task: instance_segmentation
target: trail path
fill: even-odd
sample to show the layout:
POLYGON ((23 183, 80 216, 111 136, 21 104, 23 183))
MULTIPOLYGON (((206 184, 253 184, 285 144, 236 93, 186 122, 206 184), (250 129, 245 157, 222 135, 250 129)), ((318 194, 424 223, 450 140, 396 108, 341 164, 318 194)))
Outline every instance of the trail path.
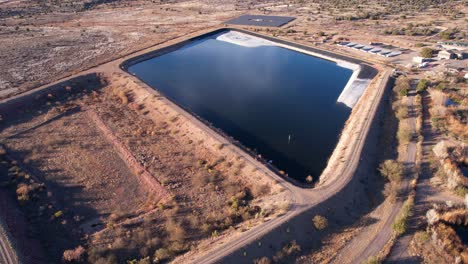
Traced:
POLYGON ((413 216, 408 219, 408 230, 406 234, 397 240, 388 257, 385 263, 420 263, 421 260, 411 255, 409 251, 411 239, 417 230, 422 230, 426 222, 425 215, 426 211, 430 208, 431 204, 435 202, 441 202, 452 201, 456 203, 462 203, 463 199, 452 194, 446 191, 441 190, 435 187, 429 182, 432 175, 430 167, 430 157, 432 154, 432 148, 438 141, 438 136, 432 129, 428 107, 431 102, 430 97, 426 94, 423 98, 423 116, 422 133, 424 137, 422 151, 421 174, 416 187, 415 206, 413 216))

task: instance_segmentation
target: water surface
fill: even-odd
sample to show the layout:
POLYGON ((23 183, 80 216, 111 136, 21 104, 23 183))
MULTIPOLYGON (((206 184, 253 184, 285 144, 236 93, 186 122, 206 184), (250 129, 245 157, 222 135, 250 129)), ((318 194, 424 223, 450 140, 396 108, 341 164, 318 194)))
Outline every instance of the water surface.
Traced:
POLYGON ((128 70, 181 106, 195 113, 240 142, 247 147, 255 150, 279 169, 285 171, 289 176, 302 181, 309 175, 317 179, 324 168, 338 140, 340 132, 352 109, 336 101, 352 74, 351 70, 337 66, 335 63, 276 46, 247 47, 217 40, 213 36, 194 42, 175 51, 132 65, 128 70))

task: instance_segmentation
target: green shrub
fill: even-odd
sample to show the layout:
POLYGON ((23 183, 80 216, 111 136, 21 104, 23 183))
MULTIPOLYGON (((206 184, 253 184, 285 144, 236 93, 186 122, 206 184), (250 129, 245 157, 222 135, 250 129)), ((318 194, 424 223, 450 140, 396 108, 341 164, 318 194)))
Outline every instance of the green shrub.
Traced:
POLYGON ((436 87, 436 89, 443 91, 447 89, 447 84, 444 82, 440 82, 436 87))
POLYGON ((467 188, 463 186, 458 186, 454 189, 454 193, 459 196, 464 197, 468 194, 468 188, 467 188))
POLYGON ((409 128, 406 128, 402 127, 404 128, 399 128, 397 134, 397 138, 400 142, 401 143, 408 143, 413 138, 414 134, 409 128))
POLYGON ((426 58, 432 58, 433 53, 433 49, 427 47, 423 47, 425 48, 422 48, 420 52, 420 56, 426 58))
POLYGON ((301 251, 301 247, 297 243, 295 240, 292 241, 284 246, 281 250, 277 252, 275 256, 273 258, 274 262, 284 262, 280 260, 282 260, 287 257, 297 253, 301 251))
POLYGON ((395 83, 394 90, 399 96, 405 96, 408 94, 409 90, 411 87, 410 81, 407 77, 403 76, 399 76, 401 77, 398 77, 395 83))
POLYGON ((165 260, 169 259, 173 257, 173 253, 169 250, 164 248, 159 248, 161 249, 156 250, 154 256, 154 261, 155 263, 159 263, 165 260))
POLYGON ((410 196, 405 202, 400 210, 400 211, 397 216, 394 223, 393 223, 392 227, 395 233, 399 236, 405 233, 406 232, 407 224, 408 217, 412 216, 412 212, 414 205, 414 197, 410 196))
POLYGON ((379 169, 380 172, 382 176, 386 177, 389 181, 394 182, 400 182, 404 171, 403 165, 399 162, 395 160, 386 160, 380 164, 379 169))
POLYGON ((362 263, 365 264, 379 264, 383 262, 378 258, 379 257, 374 256, 370 256, 367 260, 362 263))
POLYGON ((396 111, 396 117, 400 120, 407 118, 408 118, 409 112, 407 107, 405 106, 399 106, 396 111))
POLYGON ((417 87, 416 89, 418 93, 420 93, 426 90, 429 85, 430 82, 426 79, 421 79, 418 83, 417 87))
POLYGON ((328 220, 324 217, 320 215, 315 215, 312 220, 314 226, 317 230, 321 230, 325 229, 328 225, 328 220))

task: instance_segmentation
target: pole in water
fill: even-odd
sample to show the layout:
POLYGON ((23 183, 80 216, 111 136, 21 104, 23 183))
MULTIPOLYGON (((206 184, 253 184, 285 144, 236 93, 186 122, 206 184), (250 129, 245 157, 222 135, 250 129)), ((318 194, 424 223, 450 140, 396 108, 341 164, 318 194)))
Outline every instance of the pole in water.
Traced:
POLYGON ((291 138, 291 134, 289 134, 288 137, 288 144, 290 144, 291 138))

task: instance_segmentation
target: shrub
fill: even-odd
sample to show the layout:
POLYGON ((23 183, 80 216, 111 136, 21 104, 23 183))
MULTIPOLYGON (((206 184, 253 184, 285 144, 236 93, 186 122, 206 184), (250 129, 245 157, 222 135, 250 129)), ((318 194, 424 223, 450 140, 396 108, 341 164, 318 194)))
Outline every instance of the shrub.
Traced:
POLYGON ((169 240, 172 241, 184 241, 184 240, 186 236, 186 232, 184 228, 179 224, 174 221, 168 221, 166 224, 166 230, 169 236, 169 240))
POLYGON ((400 211, 395 220, 395 221, 392 226, 393 229, 398 236, 403 234, 406 232, 408 216, 409 218, 412 214, 412 212, 414 204, 414 197, 410 196, 405 202, 400 210, 400 211))
POLYGON ((380 164, 379 169, 380 172, 382 176, 386 177, 389 181, 394 182, 400 182, 403 174, 403 165, 399 162, 395 160, 386 160, 380 164))
POLYGON ((154 261, 155 263, 159 263, 165 260, 172 258, 173 254, 172 252, 167 249, 163 248, 159 248, 161 249, 156 250, 154 256, 154 261))
POLYGON ((398 131, 397 132, 397 137, 401 144, 402 143, 408 143, 412 139, 414 134, 412 130, 408 128, 404 127, 399 127, 398 131))
POLYGON ((456 29, 448 29, 439 33, 440 38, 446 40, 452 39, 454 38, 454 34, 458 32, 457 31, 456 29))
POLYGON ((454 193, 459 196, 464 197, 467 195, 468 195, 468 188, 467 188, 463 186, 460 185, 458 186, 454 189, 454 193))
POLYGON ((85 249, 81 246, 79 246, 74 249, 70 250, 65 250, 63 254, 63 260, 67 262, 79 262, 83 260, 83 257, 85 253, 85 249))
POLYGON ((399 76, 396 81, 395 83, 394 90, 400 96, 405 96, 408 94, 409 90, 411 87, 410 81, 407 77, 403 76, 399 76))
POLYGON ((407 118, 408 118, 409 112, 407 107, 405 106, 399 106, 396 111, 396 117, 400 120, 407 118))
POLYGON ((253 260, 254 264, 270 264, 272 263, 270 259, 267 257, 263 257, 259 259, 255 259, 254 262, 253 260))
POLYGON ((436 89, 441 90, 442 90, 442 91, 447 89, 447 87, 446 83, 442 82, 441 82, 437 84, 436 89))
POLYGON ((445 119, 443 118, 436 117, 432 117, 431 120, 431 124, 434 128, 441 129, 445 127, 445 119))
POLYGON ((421 79, 418 83, 417 87, 416 89, 418 93, 420 93, 426 90, 429 85, 429 81, 426 79, 421 79))
POLYGON ((370 256, 367 260, 362 263, 365 264, 379 264, 383 262, 378 258, 379 257, 374 256, 370 256))
POLYGON ((320 215, 315 215, 312 220, 314 226, 317 230, 321 230, 325 229, 328 225, 328 220, 324 217, 320 215))
POLYGON ((282 248, 281 250, 277 252, 273 259, 276 262, 281 262, 281 260, 293 254, 295 254, 301 251, 301 247, 297 243, 295 240, 293 240, 282 248))
POLYGON ((429 241, 429 238, 428 233, 424 231, 419 231, 415 233, 414 237, 414 241, 419 244, 427 243, 425 242, 429 241))
POLYGON ((425 48, 422 48, 420 52, 420 56, 426 58, 432 58, 433 50, 433 49, 427 47, 423 47, 425 48))
POLYGON ((18 201, 23 202, 29 201, 30 197, 29 195, 30 189, 27 184, 22 183, 18 185, 16 192, 18 201))

